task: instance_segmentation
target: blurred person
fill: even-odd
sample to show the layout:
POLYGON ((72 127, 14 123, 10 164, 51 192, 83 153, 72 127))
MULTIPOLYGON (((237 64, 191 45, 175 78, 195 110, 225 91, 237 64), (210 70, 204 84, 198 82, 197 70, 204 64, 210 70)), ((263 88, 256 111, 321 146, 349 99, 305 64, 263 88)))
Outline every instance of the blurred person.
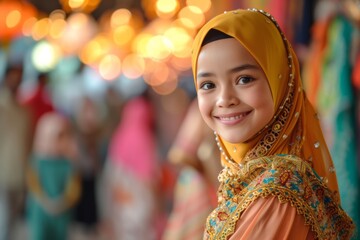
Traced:
POLYGON ((101 135, 103 130, 103 117, 100 107, 96 101, 88 96, 85 96, 80 102, 74 117, 76 143, 79 154, 79 157, 76 162, 76 166, 80 174, 82 190, 79 202, 77 203, 75 211, 75 220, 79 227, 81 232, 89 237, 91 235, 97 234, 99 219, 99 210, 97 194, 97 190, 98 178, 102 170, 102 165, 104 161, 101 135))
POLYGON ((158 218, 155 194, 158 182, 157 146, 155 137, 154 126, 154 109, 146 93, 143 95, 135 97, 125 102, 120 121, 110 142, 108 158, 105 170, 105 177, 106 191, 104 194, 107 198, 108 203, 106 213, 112 234, 112 239, 132 240, 145 239, 149 240, 156 239, 156 225, 158 218))
POLYGON ((69 236, 69 228, 73 218, 73 211, 75 203, 78 201, 80 193, 80 183, 78 174, 75 169, 74 164, 74 160, 77 155, 74 140, 69 121, 58 113, 54 112, 44 114, 39 120, 35 135, 32 161, 27 173, 28 196, 27 203, 27 217, 30 240, 67 240, 69 236))
POLYGON ((15 224, 22 212, 25 189, 25 183, 24 179, 25 167, 29 157, 31 145, 30 128, 30 120, 29 115, 25 108, 21 106, 17 98, 18 90, 22 80, 23 72, 22 66, 14 66, 10 65, 6 68, 4 78, 0 86, 0 240, 7 240, 12 239, 11 235, 15 224))
POLYGON ((121 118, 121 114, 122 110, 125 100, 121 93, 114 87, 113 86, 109 86, 106 91, 105 94, 104 98, 104 102, 106 106, 106 122, 104 132, 104 137, 107 139, 111 137, 111 136, 114 132, 121 118))
POLYGON ((30 114, 31 119, 32 123, 32 133, 33 135, 36 128, 37 123, 41 116, 48 112, 52 112, 54 109, 53 102, 52 104, 51 96, 47 88, 49 80, 49 77, 47 73, 40 73, 38 76, 37 81, 37 85, 35 91, 29 96, 28 96, 22 100, 22 104, 27 108, 30 114))
POLYGON ((196 98, 189 106, 186 116, 168 153, 168 158, 171 163, 179 168, 179 172, 174 191, 174 196, 173 207, 168 220, 162 240, 191 240, 202 239, 205 228, 204 223, 208 215, 216 205, 216 190, 218 186, 217 177, 221 167, 217 160, 220 154, 212 137, 213 134, 209 127, 203 121, 199 111, 196 98))

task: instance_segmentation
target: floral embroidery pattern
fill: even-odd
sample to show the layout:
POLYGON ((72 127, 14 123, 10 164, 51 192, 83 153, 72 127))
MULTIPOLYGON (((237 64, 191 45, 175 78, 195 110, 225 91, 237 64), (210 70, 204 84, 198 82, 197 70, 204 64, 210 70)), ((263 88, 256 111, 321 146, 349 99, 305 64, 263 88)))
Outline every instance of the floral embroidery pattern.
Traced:
POLYGON ((312 230, 318 239, 349 239, 354 231, 354 223, 338 204, 335 196, 326 186, 308 163, 295 156, 289 155, 274 155, 276 156, 258 158, 250 161, 237 173, 232 173, 230 169, 225 169, 220 173, 219 178, 221 184, 218 193, 218 206, 209 216, 207 220, 206 227, 205 239, 222 239, 226 240, 230 235, 234 233, 236 223, 244 210, 259 197, 276 196, 280 202, 288 202, 297 209, 298 213, 305 217, 305 225, 310 225, 312 230))

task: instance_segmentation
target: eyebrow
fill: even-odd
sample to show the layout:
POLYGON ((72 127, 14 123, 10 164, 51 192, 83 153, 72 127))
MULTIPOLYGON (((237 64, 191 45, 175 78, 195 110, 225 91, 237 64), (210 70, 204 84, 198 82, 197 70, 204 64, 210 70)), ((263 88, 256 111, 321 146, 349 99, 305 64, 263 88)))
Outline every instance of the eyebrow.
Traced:
MULTIPOLYGON (((233 73, 249 69, 254 69, 259 70, 259 67, 255 65, 251 64, 243 64, 245 65, 241 65, 233 68, 228 71, 229 73, 233 73)), ((206 77, 214 76, 214 74, 210 72, 201 72, 197 74, 197 78, 206 77)))

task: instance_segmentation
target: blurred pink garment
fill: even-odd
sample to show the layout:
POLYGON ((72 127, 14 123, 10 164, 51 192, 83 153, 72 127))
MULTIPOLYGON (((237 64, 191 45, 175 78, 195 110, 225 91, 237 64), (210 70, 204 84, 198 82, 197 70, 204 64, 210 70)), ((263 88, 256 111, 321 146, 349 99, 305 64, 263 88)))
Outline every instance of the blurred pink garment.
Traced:
POLYGON ((296 208, 289 203, 281 203, 277 197, 269 197, 265 198, 259 198, 250 205, 242 214, 237 223, 235 233, 228 240, 243 240, 272 239, 287 239, 310 240, 315 239, 309 225, 305 225, 305 220, 303 216, 297 213, 296 208))
POLYGON ((144 181, 152 180, 156 165, 156 151, 155 136, 153 132, 153 110, 150 102, 143 97, 138 97, 131 100, 125 104, 122 114, 122 118, 113 136, 109 149, 110 158, 116 165, 120 165, 128 171, 132 172, 136 177, 144 181))
POLYGON ((109 152, 104 173, 104 192, 105 200, 104 216, 110 220, 110 226, 114 239, 135 240, 141 239, 156 240, 156 235, 155 226, 157 221, 156 198, 155 190, 157 178, 156 173, 157 159, 155 139, 155 135, 153 131, 153 115, 152 106, 149 100, 144 97, 136 97, 125 103, 121 116, 120 122, 114 133, 109 146, 109 152))

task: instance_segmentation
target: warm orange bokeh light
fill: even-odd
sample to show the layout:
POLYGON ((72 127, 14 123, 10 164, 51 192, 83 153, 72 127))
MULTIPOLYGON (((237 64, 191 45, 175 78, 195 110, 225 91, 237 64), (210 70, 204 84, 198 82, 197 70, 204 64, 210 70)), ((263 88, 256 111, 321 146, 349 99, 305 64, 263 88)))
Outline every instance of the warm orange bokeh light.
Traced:
POLYGON ((110 24, 112 28, 116 28, 118 26, 125 25, 129 24, 132 17, 132 14, 128 9, 122 8, 113 12, 110 19, 110 24))
POLYGON ((18 11, 20 10, 13 10, 7 14, 6 18, 5 22, 6 20, 6 26, 9 28, 13 28, 17 26, 20 22, 22 16, 20 12, 18 11))
POLYGON ((172 52, 173 46, 170 40, 163 36, 159 35, 153 37, 148 41, 146 52, 147 50, 147 56, 153 59, 158 60, 163 60, 170 56, 171 52, 172 52))
POLYGON ((111 54, 104 56, 101 60, 99 66, 99 72, 102 78, 103 78, 110 81, 120 76, 121 70, 121 62, 117 55, 111 54))
POLYGON ((144 77, 145 82, 152 86, 157 86, 162 84, 166 81, 167 81, 170 75, 170 70, 166 63, 162 62, 158 62, 149 60, 147 63, 145 72, 144 77))
POLYGON ((58 19, 65 19, 66 17, 66 13, 62 10, 58 9, 53 11, 52 11, 49 16, 49 18, 53 21, 57 20, 58 19))
POLYGON ((22 34, 23 32, 24 36, 26 36, 30 37, 32 34, 32 30, 37 21, 37 18, 33 17, 32 17, 28 19, 24 22, 22 29, 22 34))
POLYGON ((173 79, 173 80, 166 81, 166 82, 158 86, 152 86, 152 89, 157 93, 161 95, 167 95, 172 93, 177 89, 178 83, 177 79, 173 79))
POLYGON ((179 7, 179 4, 177 0, 157 0, 156 5, 156 13, 158 17, 162 18, 166 18, 168 19, 174 16, 176 13, 179 7))
POLYGON ((211 0, 157 0, 141 1, 144 8, 141 13, 136 10, 123 8, 109 10, 101 18, 96 20, 89 12, 99 7, 100 0, 59 0, 63 8, 52 11, 47 17, 42 15, 41 19, 37 19, 34 10, 31 17, 25 17, 24 4, 19 1, 0 1, 0 12, 4 17, 0 19, 0 34, 14 34, 15 30, 20 27, 20 33, 32 37, 35 41, 46 40, 54 44, 58 45, 64 55, 77 55, 83 63, 95 68, 104 79, 111 80, 122 74, 128 78, 133 79, 144 77, 145 81, 150 85, 160 94, 167 94, 173 91, 173 87, 177 87, 177 76, 182 72, 190 69, 190 59, 192 42, 195 34, 199 28, 205 21, 205 15, 212 6, 211 0), (146 27, 142 16, 144 12, 154 14, 148 17, 146 27))
POLYGON ((142 76, 145 70, 145 63, 144 59, 140 56, 136 54, 130 54, 123 59, 122 68, 123 73, 127 78, 132 79, 136 79, 142 76))
POLYGON ((98 30, 96 21, 88 14, 80 13, 72 13, 67 19, 66 26, 60 37, 56 39, 57 43, 60 45, 63 50, 67 55, 74 54, 79 54, 79 51, 96 35, 98 30))
POLYGON ((191 60, 190 56, 188 57, 183 58, 179 57, 173 56, 170 61, 170 63, 172 67, 180 72, 183 71, 185 71, 191 68, 191 60))
POLYGON ((51 25, 50 28, 49 34, 51 38, 56 39, 62 37, 63 34, 66 28, 67 24, 65 20, 63 19, 56 19, 54 20, 53 20, 51 25))
POLYGON ((77 11, 81 11, 87 13, 89 13, 96 9, 101 1, 99 0, 60 0, 60 2, 63 8, 66 12, 77 11))
POLYGON ((152 37, 152 35, 151 34, 141 33, 137 35, 132 44, 132 51, 139 54, 144 57, 147 57, 147 44, 150 40, 152 37))
POLYGON ((127 44, 132 40, 135 35, 135 31, 134 30, 131 26, 127 25, 117 26, 113 31, 113 39, 116 44, 121 46, 127 44))
POLYGON ((204 24, 205 20, 205 17, 203 11, 199 8, 195 6, 188 6, 186 7, 185 7, 180 11, 178 15, 179 19, 181 19, 186 22, 184 24, 191 26, 194 28, 197 28, 204 24))
POLYGON ((22 34, 23 32, 23 26, 26 21, 31 18, 35 17, 37 13, 36 9, 30 4, 25 2, 9 1, 0 1, 0 38, 3 40, 7 40, 22 34))
POLYGON ((79 56, 82 62, 89 65, 94 65, 106 54, 111 51, 112 45, 111 47, 111 43, 107 37, 100 35, 90 41, 85 45, 81 51, 79 56))
POLYGON ((41 19, 35 23, 32 29, 32 36, 34 40, 41 40, 41 39, 46 37, 49 32, 51 24, 50 19, 48 18, 44 18, 42 19, 41 19))
POLYGON ((197 7, 203 11, 201 12, 206 12, 210 10, 211 6, 212 5, 211 0, 186 0, 186 4, 189 6, 193 6, 197 7))

